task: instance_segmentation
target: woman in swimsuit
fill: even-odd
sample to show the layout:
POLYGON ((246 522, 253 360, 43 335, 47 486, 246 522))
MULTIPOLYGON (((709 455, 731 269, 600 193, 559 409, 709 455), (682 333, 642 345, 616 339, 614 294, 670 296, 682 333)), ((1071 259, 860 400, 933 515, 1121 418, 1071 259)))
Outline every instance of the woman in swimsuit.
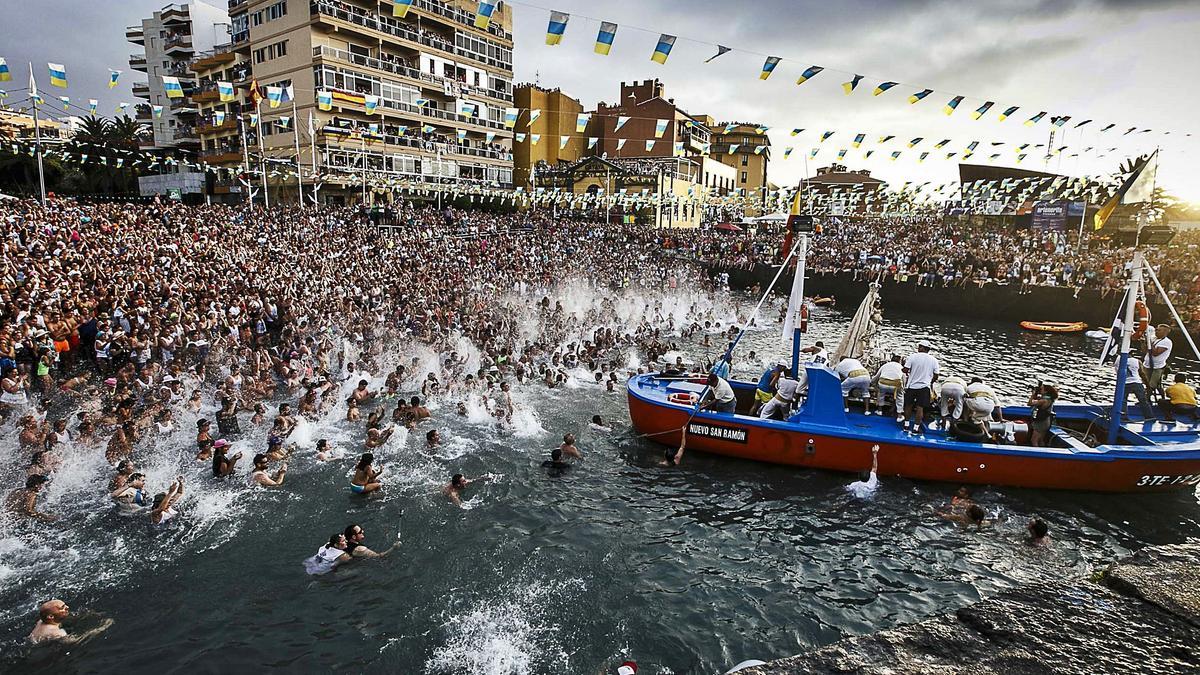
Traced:
POLYGON ((352 492, 358 494, 368 494, 378 490, 382 487, 382 483, 378 481, 378 477, 384 472, 382 467, 376 469, 373 465, 374 457, 372 453, 366 453, 361 456, 354 473, 350 486, 352 492))
POLYGON ((207 419, 202 419, 196 422, 198 430, 196 440, 198 448, 198 452, 196 456, 196 460, 205 461, 211 459, 214 441, 209 432, 211 424, 207 419))
POLYGON ((171 484, 167 493, 160 493, 154 497, 150 518, 152 525, 159 526, 164 525, 179 514, 172 506, 184 495, 184 480, 182 476, 178 476, 175 482, 171 484))

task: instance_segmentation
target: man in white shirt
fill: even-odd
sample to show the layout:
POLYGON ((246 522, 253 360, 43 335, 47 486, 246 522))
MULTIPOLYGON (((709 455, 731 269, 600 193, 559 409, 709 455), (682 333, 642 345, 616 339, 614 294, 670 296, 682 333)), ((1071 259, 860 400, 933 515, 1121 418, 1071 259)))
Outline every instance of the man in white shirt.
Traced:
POLYGON ((710 409, 716 412, 731 413, 736 412, 736 397, 732 388, 726 380, 714 374, 709 374, 707 382, 712 394, 713 399, 701 407, 704 409, 710 409))
POLYGON ((781 420, 786 418, 792 407, 796 393, 800 385, 799 381, 791 378, 790 368, 783 367, 776 381, 776 390, 772 399, 765 404, 760 412, 760 418, 781 420))
POLYGON ((928 341, 922 339, 918 344, 918 351, 907 358, 903 369, 908 378, 904 396, 904 420, 903 424, 905 431, 909 431, 911 422, 911 432, 918 434, 923 433, 924 411, 931 406, 931 388, 939 373, 938 361, 929 353, 932 348, 928 341))
POLYGON ((824 346, 822 341, 817 341, 813 346, 801 349, 801 353, 811 354, 810 362, 818 365, 827 366, 829 359, 828 353, 824 346))
POLYGON ((841 381, 841 387, 843 398, 847 398, 854 389, 860 390, 864 397, 868 392, 871 381, 870 374, 858 359, 846 357, 841 359, 836 366, 835 371, 841 381))
POLYGON ((877 476, 878 466, 878 459, 879 445, 872 446, 872 465, 869 472, 865 471, 860 473, 860 480, 851 483, 845 487, 854 497, 861 499, 868 499, 873 495, 879 485, 879 481, 877 476))
POLYGON ((1141 363, 1141 376, 1149 394, 1155 395, 1161 398, 1161 384, 1164 371, 1174 345, 1168 336, 1171 331, 1170 325, 1160 324, 1154 329, 1154 335, 1150 337, 1148 350, 1141 363))
POLYGON ((994 390, 989 386, 983 383, 982 379, 974 376, 966 389, 965 405, 968 419, 977 424, 982 424, 991 420, 994 412, 999 406, 999 400, 994 390))
POLYGON ((959 420, 962 416, 964 405, 964 397, 966 393, 966 382, 960 377, 953 375, 942 380, 939 398, 940 415, 947 428, 955 421, 959 420))
POLYGON ((903 390, 902 385, 904 373, 899 354, 893 354, 890 360, 881 365, 871 382, 872 386, 876 387, 877 392, 876 401, 876 406, 882 416, 885 395, 892 394, 895 401, 897 421, 902 421, 901 411, 903 404, 903 390))

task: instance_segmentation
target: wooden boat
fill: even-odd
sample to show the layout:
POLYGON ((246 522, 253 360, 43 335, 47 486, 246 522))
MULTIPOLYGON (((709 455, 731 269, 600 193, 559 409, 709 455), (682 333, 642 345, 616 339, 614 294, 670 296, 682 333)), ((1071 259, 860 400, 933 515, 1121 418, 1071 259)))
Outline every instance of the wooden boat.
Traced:
MULTIPOLYGON (((1108 431, 1107 410, 1091 405, 1055 405, 1056 424, 1050 428, 1050 447, 961 441, 942 431, 927 431, 921 436, 907 435, 893 417, 867 415, 858 408, 846 413, 837 376, 826 368, 808 365, 808 398, 787 421, 764 420, 744 414, 752 405, 756 383, 730 381, 738 400, 737 413, 695 412, 691 396, 670 397, 679 394, 701 395, 705 388, 702 379, 665 379, 657 374, 636 375, 627 384, 629 410, 635 431, 669 447, 679 447, 685 423, 688 431, 687 450, 800 467, 855 472, 871 467, 871 447, 879 444, 879 474, 923 480, 1086 491, 1121 492, 1193 491, 1200 482, 1200 425, 1144 421, 1130 408, 1130 420, 1120 425, 1116 443, 1098 444, 1108 431)), ((1029 409, 1004 409, 1006 420, 1028 420, 1029 409)))
POLYGON ((1082 332, 1088 328, 1087 324, 1083 322, 1049 322, 1023 321, 1019 325, 1024 329, 1034 331, 1061 333, 1071 333, 1082 332))

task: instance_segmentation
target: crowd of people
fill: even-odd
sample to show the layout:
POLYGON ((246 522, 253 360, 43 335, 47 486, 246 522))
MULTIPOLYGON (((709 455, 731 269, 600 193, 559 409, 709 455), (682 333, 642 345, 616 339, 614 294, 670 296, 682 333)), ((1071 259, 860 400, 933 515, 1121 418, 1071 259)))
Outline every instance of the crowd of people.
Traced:
MULTIPOLYGON (((584 311, 570 311, 550 290, 570 282, 596 289, 690 289, 702 294, 714 290, 709 266, 768 262, 778 255, 781 233, 663 232, 637 225, 556 218, 547 210, 507 213, 397 205, 386 233, 354 207, 248 209, 228 206, 188 206, 167 201, 93 204, 54 199, 0 202, 0 426, 15 425, 23 472, 6 499, 6 515, 48 523, 57 517, 39 508, 38 496, 62 464, 65 443, 94 446, 114 468, 106 493, 120 508, 141 509, 154 528, 177 523, 186 480, 181 474, 167 486, 149 486, 137 466, 159 436, 175 430, 183 413, 217 412, 196 422, 195 461, 211 464, 214 481, 233 475, 242 455, 229 449, 245 426, 267 430, 267 445, 251 457, 250 485, 284 490, 297 425, 345 407, 345 419, 365 431, 348 489, 365 497, 387 488, 374 454, 398 428, 420 430, 430 451, 443 441, 425 401, 436 397, 464 416, 469 396, 500 424, 511 424, 518 410, 511 393, 513 383, 559 388, 578 368, 591 372, 595 384, 613 392, 630 373, 630 352, 649 365, 678 347, 672 339, 726 328, 711 303, 668 309, 660 296, 623 315, 610 293, 584 311), (422 344, 439 355, 435 362, 393 359, 400 344, 422 344)), ((932 223, 888 233, 844 223, 817 236, 810 264, 820 272, 888 263, 923 271, 1001 274, 1013 264, 984 258, 1006 246, 999 232, 943 241, 932 223)), ((362 526, 352 525, 331 536, 306 566, 319 570, 375 553, 361 543, 362 526)), ((568 433, 544 465, 559 475, 584 456, 568 433)), ((453 472, 441 492, 449 502, 461 505, 475 479, 453 472)), ((315 460, 334 461, 348 454, 319 438, 315 460)), ((1020 261, 1019 269, 1039 269, 1057 254, 1047 251, 1020 261)), ((47 627, 66 609, 55 601, 41 608, 47 627)), ((600 416, 592 417, 592 429, 608 430, 600 416)), ((1090 269, 1079 266, 1071 274, 1084 279, 1090 269)), ((769 415, 781 406, 765 401, 769 415)))

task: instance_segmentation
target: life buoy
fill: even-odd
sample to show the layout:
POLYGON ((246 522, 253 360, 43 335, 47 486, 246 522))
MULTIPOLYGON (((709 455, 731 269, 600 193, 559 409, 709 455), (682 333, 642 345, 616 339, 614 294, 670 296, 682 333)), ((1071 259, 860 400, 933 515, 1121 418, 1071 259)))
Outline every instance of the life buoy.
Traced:
POLYGON ((689 406, 695 405, 699 398, 697 394, 689 392, 676 392, 668 395, 667 399, 670 403, 689 406))
POLYGON ((1137 327, 1132 335, 1133 340, 1141 339, 1146 333, 1148 329, 1150 320, 1150 313, 1145 303, 1141 301, 1136 301, 1134 311, 1134 318, 1137 327))
POLYGON ((800 329, 801 333, 806 333, 808 324, 809 313, 808 304, 806 303, 801 303, 800 314, 800 329))
POLYGON ((981 426, 969 421, 955 421, 951 427, 951 433, 957 440, 967 442, 986 442, 991 440, 990 434, 981 426))

